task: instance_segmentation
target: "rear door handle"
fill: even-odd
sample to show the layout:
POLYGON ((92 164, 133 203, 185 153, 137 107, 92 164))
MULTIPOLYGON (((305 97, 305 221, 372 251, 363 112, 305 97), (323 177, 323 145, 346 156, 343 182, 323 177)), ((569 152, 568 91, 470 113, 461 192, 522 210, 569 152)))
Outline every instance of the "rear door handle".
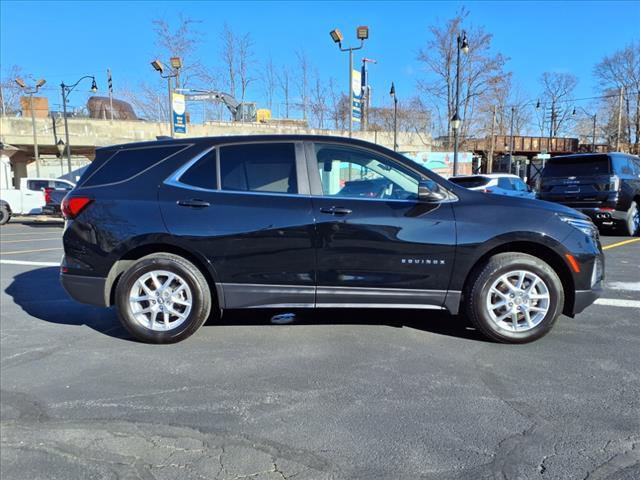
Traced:
POLYGON ((193 208, 205 208, 210 206, 210 203, 206 201, 198 199, 191 199, 187 200, 180 200, 176 202, 180 206, 188 207, 193 208))
POLYGON ((322 208, 319 210, 323 213, 335 215, 347 215, 353 212, 352 211, 352 210, 347 208, 337 207, 333 206, 329 208, 322 208))

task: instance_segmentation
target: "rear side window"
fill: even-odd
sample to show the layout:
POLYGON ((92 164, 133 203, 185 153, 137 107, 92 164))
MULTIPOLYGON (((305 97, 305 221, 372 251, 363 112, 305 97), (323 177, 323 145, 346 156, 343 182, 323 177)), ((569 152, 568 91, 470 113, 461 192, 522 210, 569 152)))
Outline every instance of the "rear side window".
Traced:
POLYGON ((490 181, 487 177, 479 176, 467 176, 465 177, 456 177, 448 178, 451 182, 466 188, 472 188, 484 186, 490 181))
POLYGON ((512 190, 514 189, 510 178, 502 177, 501 176, 498 180, 498 187, 507 190, 512 190))
POLYGON ((611 165, 610 158, 606 155, 577 155, 569 157, 558 157, 550 159, 547 163, 543 171, 543 177, 557 177, 607 175, 611 173, 611 165))
POLYGON ((221 186, 223 190, 264 192, 283 193, 298 193, 295 163, 295 151, 293 143, 267 143, 265 144, 252 144, 228 146, 220 148, 220 164, 221 186))
POLYGON ((634 175, 634 169, 632 163, 632 159, 628 157, 624 156, 613 156, 613 162, 614 172, 618 174, 627 175, 634 175))
POLYGON ((213 190, 217 188, 216 155, 216 151, 212 150, 202 158, 199 160, 180 177, 179 181, 185 184, 201 188, 213 190))
POLYGON ((158 163, 168 157, 187 147, 184 145, 173 145, 169 146, 136 148, 119 150, 83 182, 83 186, 92 186, 116 183, 127 180, 158 163))
POLYGON ((49 181, 47 180, 29 180, 27 183, 27 189, 29 190, 36 191, 40 191, 45 188, 49 187, 49 181))

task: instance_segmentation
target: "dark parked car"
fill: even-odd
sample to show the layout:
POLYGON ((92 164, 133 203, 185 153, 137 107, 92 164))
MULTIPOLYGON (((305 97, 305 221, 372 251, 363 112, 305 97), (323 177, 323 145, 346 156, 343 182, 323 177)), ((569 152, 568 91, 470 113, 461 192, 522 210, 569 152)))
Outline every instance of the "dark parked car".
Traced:
POLYGON ((608 154, 583 154, 553 157, 547 163, 542 174, 538 197, 544 200, 561 203, 585 213, 598 225, 621 226, 628 235, 640 235, 640 157, 620 153, 610 153, 608 154))
POLYGON ((124 326, 139 340, 160 343, 180 341, 195 332, 213 311, 216 318, 225 309, 268 308, 273 309, 355 307, 464 311, 478 329, 495 340, 514 343, 533 341, 548 332, 561 312, 573 316, 593 302, 600 293, 605 268, 597 230, 589 218, 571 209, 551 203, 478 193, 455 185, 401 155, 380 146, 346 138, 283 135, 166 140, 101 148, 76 187, 62 202, 66 221, 61 281, 71 296, 81 302, 104 306, 115 304, 124 326), (386 188, 371 190, 373 180, 382 179, 386 188), (375 190, 377 196, 361 195, 375 190), (363 181, 363 190, 353 186, 363 181))

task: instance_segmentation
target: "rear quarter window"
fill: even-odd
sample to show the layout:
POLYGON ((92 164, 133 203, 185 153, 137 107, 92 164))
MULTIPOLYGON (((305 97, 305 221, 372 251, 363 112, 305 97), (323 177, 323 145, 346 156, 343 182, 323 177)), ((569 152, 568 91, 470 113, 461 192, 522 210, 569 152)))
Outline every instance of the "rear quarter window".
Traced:
POLYGON ((111 156, 92 172, 88 171, 86 180, 82 179, 81 182, 82 186, 93 186, 111 184, 128 180, 146 170, 152 167, 158 163, 188 147, 188 145, 169 145, 171 146, 153 147, 144 147, 118 150, 115 153, 111 152, 111 156))

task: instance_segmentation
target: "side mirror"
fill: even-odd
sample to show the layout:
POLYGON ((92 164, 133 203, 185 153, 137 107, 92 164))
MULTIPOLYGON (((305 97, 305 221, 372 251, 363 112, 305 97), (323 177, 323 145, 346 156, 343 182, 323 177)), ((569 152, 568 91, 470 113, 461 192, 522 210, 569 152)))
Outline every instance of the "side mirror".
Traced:
POLYGON ((418 199, 427 202, 438 202, 446 199, 447 195, 440 187, 438 183, 430 179, 424 179, 420 181, 418 187, 418 199))

